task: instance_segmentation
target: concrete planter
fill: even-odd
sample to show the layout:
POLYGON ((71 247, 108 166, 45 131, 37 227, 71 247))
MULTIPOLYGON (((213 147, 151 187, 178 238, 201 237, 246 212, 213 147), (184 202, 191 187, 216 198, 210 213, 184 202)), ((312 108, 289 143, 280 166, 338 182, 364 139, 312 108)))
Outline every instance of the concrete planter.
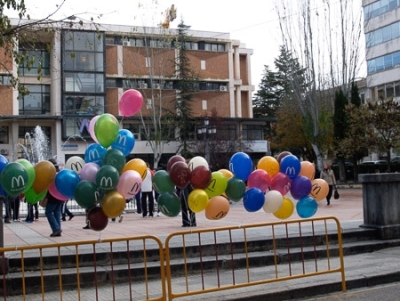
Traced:
POLYGON ((358 177, 360 183, 362 183, 363 201, 363 212, 364 224, 360 227, 370 228, 374 228, 378 230, 378 237, 381 239, 385 239, 400 238, 400 173, 383 173, 381 174, 360 174, 358 177))

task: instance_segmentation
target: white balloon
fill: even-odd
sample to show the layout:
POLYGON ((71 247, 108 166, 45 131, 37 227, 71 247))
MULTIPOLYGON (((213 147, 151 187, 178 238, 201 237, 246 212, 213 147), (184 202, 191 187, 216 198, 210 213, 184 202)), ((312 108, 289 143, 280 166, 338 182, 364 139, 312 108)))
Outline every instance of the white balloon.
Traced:
POLYGON ((85 163, 84 159, 78 156, 73 156, 68 159, 64 167, 64 168, 69 169, 75 171, 79 174, 80 174, 82 169, 85 164, 85 163))
POLYGON ((194 157, 189 161, 188 166, 191 172, 194 168, 195 168, 199 166, 204 166, 208 169, 209 169, 209 165, 207 161, 204 157, 199 156, 195 156, 197 157, 194 157))
POLYGON ((263 210, 267 213, 272 213, 278 210, 282 206, 283 202, 283 197, 281 193, 279 191, 275 190, 270 190, 272 191, 268 191, 265 195, 265 201, 263 206, 263 210))

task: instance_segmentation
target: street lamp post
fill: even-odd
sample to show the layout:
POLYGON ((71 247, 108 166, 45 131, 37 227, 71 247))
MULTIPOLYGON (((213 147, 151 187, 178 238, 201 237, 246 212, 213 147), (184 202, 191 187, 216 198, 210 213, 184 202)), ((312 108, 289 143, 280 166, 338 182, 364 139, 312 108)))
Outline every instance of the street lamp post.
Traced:
POLYGON ((206 161, 210 164, 210 154, 209 139, 210 135, 216 134, 216 126, 210 125, 209 126, 209 121, 208 117, 205 117, 203 126, 198 127, 197 131, 199 135, 203 135, 203 138, 205 142, 205 157, 206 161))

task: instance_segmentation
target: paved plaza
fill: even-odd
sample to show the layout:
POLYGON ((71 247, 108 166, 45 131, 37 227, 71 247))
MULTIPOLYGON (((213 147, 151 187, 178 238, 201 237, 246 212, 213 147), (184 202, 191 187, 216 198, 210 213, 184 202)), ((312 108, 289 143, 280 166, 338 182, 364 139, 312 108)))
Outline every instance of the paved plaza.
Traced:
MULTIPOLYGON (((190 228, 182 228, 181 216, 172 217, 162 216, 144 219, 141 215, 134 212, 128 212, 123 216, 123 220, 120 224, 118 220, 114 223, 110 221, 106 228, 100 232, 82 229, 85 224, 85 215, 77 215, 70 221, 62 222, 62 237, 50 237, 51 231, 50 227, 45 216, 40 216, 39 221, 31 223, 27 223, 23 222, 24 216, 21 216, 21 222, 14 222, 10 224, 5 224, 4 231, 4 247, 14 246, 29 245, 57 242, 67 242, 87 240, 102 238, 115 238, 133 236, 146 234, 156 236, 162 238, 173 232, 185 230, 190 231, 190 228)), ((331 204, 329 207, 324 199, 318 203, 318 209, 314 217, 333 216, 339 219, 343 227, 348 228, 352 228, 357 227, 363 223, 362 196, 362 190, 359 188, 344 188, 340 190, 340 199, 336 200, 331 199, 331 204)), ((243 203, 241 201, 231 204, 229 212, 223 219, 217 220, 210 220, 206 218, 204 212, 196 213, 197 225, 196 229, 201 229, 217 227, 232 226, 256 223, 275 222, 280 220, 272 214, 264 212, 262 209, 256 212, 249 212, 244 208, 243 203)), ((298 219, 299 217, 295 211, 289 219, 298 219)))

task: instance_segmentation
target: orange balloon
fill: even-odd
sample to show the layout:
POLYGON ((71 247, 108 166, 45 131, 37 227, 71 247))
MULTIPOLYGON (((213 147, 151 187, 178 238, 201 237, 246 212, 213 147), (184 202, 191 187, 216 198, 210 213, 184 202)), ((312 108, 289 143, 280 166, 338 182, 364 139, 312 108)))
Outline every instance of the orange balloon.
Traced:
POLYGON ((314 164, 308 161, 302 161, 301 164, 301 169, 299 175, 305 176, 306 177, 312 181, 314 179, 315 175, 315 168, 314 164))
POLYGON ((217 220, 221 219, 227 215, 229 211, 230 207, 229 201, 226 198, 222 196, 213 196, 209 201, 205 210, 205 215, 207 219, 213 220, 217 220))
POLYGON ((145 161, 141 159, 137 158, 133 159, 132 159, 126 163, 121 173, 121 174, 126 171, 129 170, 133 170, 138 172, 141 176, 142 180, 144 180, 146 176, 147 172, 147 165, 145 161))
POLYGON ((320 201, 324 199, 325 199, 329 192, 329 186, 327 182, 325 180, 321 179, 315 179, 311 182, 312 186, 311 191, 309 195, 315 199, 316 201, 320 201))
POLYGON ((221 172, 227 179, 229 179, 233 177, 233 173, 230 171, 226 169, 221 169, 217 171, 221 172))
POLYGON ((125 209, 126 205, 126 201, 123 195, 116 191, 111 191, 104 196, 102 201, 101 202, 101 207, 105 215, 109 217, 110 218, 115 218, 119 216, 125 209))
POLYGON ((35 174, 35 179, 32 185, 33 190, 38 194, 48 189, 54 181, 56 176, 56 169, 52 162, 51 162, 47 160, 44 160, 39 162, 34 166, 35 174))
POLYGON ((274 157, 270 156, 263 156, 259 161, 257 165, 257 169, 262 169, 266 171, 267 171, 271 178, 275 175, 280 171, 279 162, 274 157))

